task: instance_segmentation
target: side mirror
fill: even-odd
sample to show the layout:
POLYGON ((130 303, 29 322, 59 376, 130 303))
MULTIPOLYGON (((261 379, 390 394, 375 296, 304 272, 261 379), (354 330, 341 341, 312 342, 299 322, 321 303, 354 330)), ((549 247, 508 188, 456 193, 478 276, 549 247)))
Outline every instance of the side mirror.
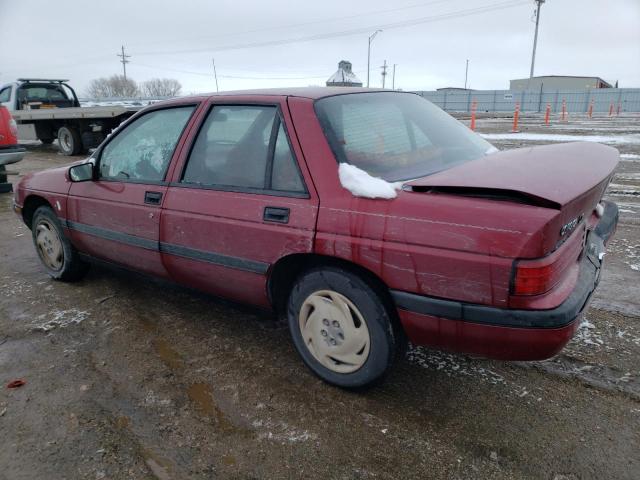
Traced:
POLYGON ((89 181, 93 180, 95 176, 94 173, 95 166, 92 162, 88 162, 83 164, 75 165, 69 168, 69 177, 72 182, 80 182, 89 181))

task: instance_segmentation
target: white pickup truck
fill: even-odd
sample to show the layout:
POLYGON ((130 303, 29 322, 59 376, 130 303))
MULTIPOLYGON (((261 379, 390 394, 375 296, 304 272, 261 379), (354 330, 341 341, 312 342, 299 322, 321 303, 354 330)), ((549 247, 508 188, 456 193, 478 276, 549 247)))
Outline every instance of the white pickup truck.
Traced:
POLYGON ((60 150, 64 155, 75 155, 85 153, 88 149, 97 147, 108 134, 124 120, 135 113, 141 107, 108 106, 82 107, 74 90, 65 82, 69 80, 43 79, 22 79, 0 86, 0 105, 7 107, 18 126, 18 136, 20 140, 39 140, 45 144, 51 144, 57 137, 60 150))

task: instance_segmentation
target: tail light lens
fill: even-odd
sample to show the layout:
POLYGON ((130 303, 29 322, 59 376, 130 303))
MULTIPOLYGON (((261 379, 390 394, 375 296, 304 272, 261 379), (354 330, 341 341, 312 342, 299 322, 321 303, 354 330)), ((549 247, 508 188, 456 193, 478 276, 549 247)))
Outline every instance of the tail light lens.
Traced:
POLYGON ((583 234, 581 230, 576 230, 564 244, 551 254, 545 257, 531 260, 527 259, 522 259, 514 261, 514 268, 512 286, 512 295, 541 295, 551 290, 562 280, 569 267, 577 261, 582 251, 583 244, 582 240, 583 234))
POLYGON ((16 138, 17 138, 18 134, 17 125, 14 119, 12 117, 9 121, 9 129, 11 134, 16 138))
POLYGON ((560 265, 565 262, 557 262, 547 265, 537 266, 539 265, 528 265, 526 261, 519 261, 516 265, 513 286, 513 294, 518 295, 539 295, 547 292, 553 288, 562 278, 562 274, 567 265, 560 265))

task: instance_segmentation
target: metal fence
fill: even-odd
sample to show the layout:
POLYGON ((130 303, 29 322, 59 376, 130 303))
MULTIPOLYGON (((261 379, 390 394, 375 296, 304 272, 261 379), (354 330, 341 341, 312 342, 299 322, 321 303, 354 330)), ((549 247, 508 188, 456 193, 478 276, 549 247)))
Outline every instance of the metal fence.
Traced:
POLYGON ((640 112, 640 88, 608 88, 604 89, 580 90, 554 90, 522 91, 500 90, 420 91, 416 92, 448 112, 469 112, 473 101, 477 101, 477 112, 513 112, 516 104, 519 103, 521 112, 544 112, 547 104, 550 104, 552 113, 562 111, 562 102, 565 101, 568 112, 586 113, 592 100, 594 113, 608 113, 612 107, 617 112, 619 106, 621 112, 640 112))

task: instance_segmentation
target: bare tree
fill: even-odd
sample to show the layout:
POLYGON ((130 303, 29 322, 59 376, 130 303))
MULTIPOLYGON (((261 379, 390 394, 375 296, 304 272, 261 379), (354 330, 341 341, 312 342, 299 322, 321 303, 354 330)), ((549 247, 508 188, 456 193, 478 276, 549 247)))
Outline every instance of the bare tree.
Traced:
POLYGON ((114 75, 108 78, 100 78, 92 80, 86 90, 86 96, 97 99, 101 98, 126 97, 133 97, 138 96, 140 91, 136 82, 130 78, 126 78, 122 75, 114 75))
POLYGON ((182 86, 178 80, 166 78, 155 78, 141 83, 140 88, 143 95, 149 97, 158 97, 177 96, 180 94, 182 86))

